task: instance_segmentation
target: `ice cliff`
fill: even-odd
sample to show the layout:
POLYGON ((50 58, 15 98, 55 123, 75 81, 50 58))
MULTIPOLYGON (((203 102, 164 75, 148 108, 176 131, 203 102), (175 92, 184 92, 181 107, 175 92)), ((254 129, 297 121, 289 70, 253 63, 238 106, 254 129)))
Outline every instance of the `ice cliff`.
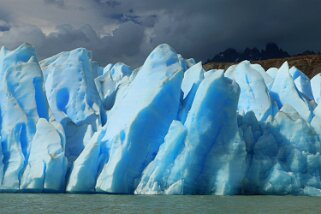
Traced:
POLYGON ((0 192, 68 192, 83 193, 94 192, 128 194, 215 194, 219 195, 250 194, 306 195, 321 196, 321 78, 320 73, 310 80, 303 72, 285 63, 279 68, 272 68, 266 71, 259 65, 244 61, 227 69, 204 71, 201 62, 197 63, 192 59, 185 59, 166 44, 159 45, 150 54, 142 66, 134 69, 122 63, 110 64, 103 68, 93 61, 91 52, 82 48, 58 54, 39 62, 34 48, 26 43, 11 51, 3 47, 0 52, 0 192))

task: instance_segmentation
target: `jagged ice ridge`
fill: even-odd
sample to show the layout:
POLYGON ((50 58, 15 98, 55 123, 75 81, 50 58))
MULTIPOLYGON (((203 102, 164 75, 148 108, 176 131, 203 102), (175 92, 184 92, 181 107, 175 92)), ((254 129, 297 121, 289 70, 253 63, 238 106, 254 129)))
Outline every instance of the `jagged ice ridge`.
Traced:
POLYGON ((39 62, 34 49, 29 44, 24 44, 12 51, 3 47, 0 52, 0 192, 62 192, 83 193, 94 192, 132 194, 215 194, 219 195, 250 194, 306 195, 321 196, 321 74, 317 75, 310 80, 303 72, 285 62, 280 68, 272 68, 266 71, 259 65, 244 61, 225 70, 204 71, 201 62, 197 63, 192 59, 185 59, 166 44, 160 45, 153 50, 141 67, 134 69, 122 63, 110 64, 103 68, 92 60, 91 52, 81 48, 58 54, 39 62))

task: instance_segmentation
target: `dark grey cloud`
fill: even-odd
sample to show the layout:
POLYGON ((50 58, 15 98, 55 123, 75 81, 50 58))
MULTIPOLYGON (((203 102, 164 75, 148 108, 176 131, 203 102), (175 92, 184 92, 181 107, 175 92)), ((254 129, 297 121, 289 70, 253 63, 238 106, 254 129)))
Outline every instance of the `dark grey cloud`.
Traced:
POLYGON ((143 59, 136 54, 140 52, 140 46, 144 37, 144 28, 136 23, 128 22, 119 26, 113 33, 113 35, 99 36, 90 25, 86 25, 80 28, 74 28, 73 26, 66 24, 57 26, 54 32, 45 35, 38 26, 30 25, 25 25, 22 27, 16 27, 4 33, 0 38, 0 45, 4 45, 11 49, 15 48, 22 43, 27 42, 33 45, 36 49, 40 59, 46 58, 63 51, 71 50, 76 48, 83 47, 93 51, 94 59, 103 64, 110 62, 115 63, 119 61, 125 61, 129 64, 136 65, 136 60, 143 61, 143 59), (125 48, 119 48, 121 47, 127 47, 125 48))
POLYGON ((135 66, 141 64, 143 60, 154 47, 161 43, 168 43, 186 57, 194 57, 198 60, 204 60, 229 47, 240 49, 247 47, 255 47, 262 48, 268 42, 275 42, 291 53, 299 52, 307 49, 321 51, 321 21, 319 13, 321 2, 317 0, 269 0, 201 0, 197 1, 187 0, 170 1, 142 0, 138 1, 126 0, 30 0, 25 5, 17 0, 1 0, 0 8, 10 14, 10 18, 2 19, 0 10, 0 20, 5 20, 0 26, 5 32, 0 33, 0 44, 11 48, 22 42, 31 42, 37 49, 41 59, 64 50, 72 49, 78 47, 84 47, 93 51, 95 59, 102 64, 119 61, 124 61, 135 66))
POLYGON ((120 1, 112 0, 95 0, 97 3, 104 4, 109 7, 112 7, 113 8, 121 5, 121 2, 120 1))
POLYGON ((55 5, 59 7, 63 7, 64 5, 64 0, 45 0, 43 1, 47 4, 50 4, 55 5))
POLYGON ((0 32, 9 31, 10 30, 10 26, 8 22, 4 20, 0 19, 0 32))

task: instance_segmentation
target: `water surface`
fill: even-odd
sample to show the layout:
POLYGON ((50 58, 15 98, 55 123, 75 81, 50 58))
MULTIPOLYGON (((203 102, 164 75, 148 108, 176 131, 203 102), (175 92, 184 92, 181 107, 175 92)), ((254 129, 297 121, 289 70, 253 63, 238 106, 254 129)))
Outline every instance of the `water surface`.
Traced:
POLYGON ((321 213, 321 197, 276 196, 146 196, 124 195, 87 194, 0 194, 0 214, 15 213, 37 214, 40 213, 93 213, 91 214, 100 213, 321 213))

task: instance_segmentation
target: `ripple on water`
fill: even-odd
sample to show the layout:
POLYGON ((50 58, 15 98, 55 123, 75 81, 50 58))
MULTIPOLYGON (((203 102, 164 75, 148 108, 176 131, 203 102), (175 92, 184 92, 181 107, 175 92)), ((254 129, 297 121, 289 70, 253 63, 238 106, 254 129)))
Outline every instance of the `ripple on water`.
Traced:
POLYGON ((152 196, 118 195, 92 194, 0 194, 0 214, 15 213, 35 214, 52 213, 89 213, 93 214, 98 213, 287 213, 292 212, 317 213, 321 213, 321 197, 277 196, 152 196))

